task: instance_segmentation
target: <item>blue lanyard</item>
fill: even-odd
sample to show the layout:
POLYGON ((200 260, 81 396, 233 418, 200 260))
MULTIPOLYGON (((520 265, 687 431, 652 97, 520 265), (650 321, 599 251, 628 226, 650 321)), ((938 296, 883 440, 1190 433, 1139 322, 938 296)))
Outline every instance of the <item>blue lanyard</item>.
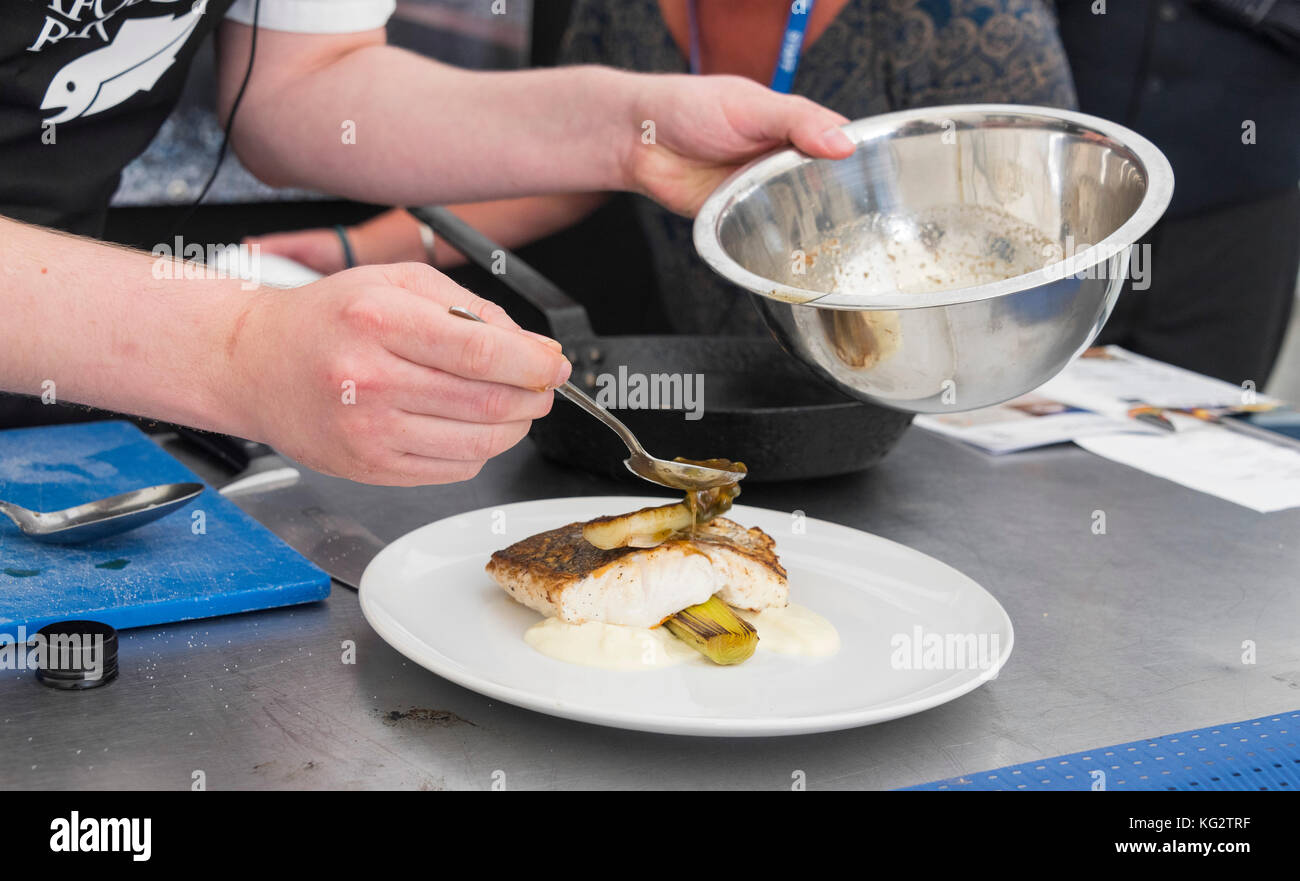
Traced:
MULTIPOLYGON (((790 93, 801 55, 807 25, 815 0, 792 0, 770 88, 782 93, 790 93)), ((688 0, 687 5, 689 28, 690 71, 694 74, 699 74, 701 66, 697 0, 688 0)))

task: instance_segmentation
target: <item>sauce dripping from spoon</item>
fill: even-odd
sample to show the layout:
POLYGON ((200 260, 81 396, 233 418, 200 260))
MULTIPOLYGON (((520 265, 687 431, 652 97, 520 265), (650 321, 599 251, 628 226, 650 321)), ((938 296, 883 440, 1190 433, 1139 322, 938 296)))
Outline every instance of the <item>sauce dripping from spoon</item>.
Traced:
MULTIPOLYGON (((729 510, 734 500, 741 493, 739 482, 703 490, 686 490, 686 501, 691 513, 690 537, 695 538, 696 525, 701 521, 707 522, 729 510)), ((713 458, 701 460, 693 460, 677 456, 673 461, 743 474, 747 474, 747 468, 743 463, 721 458, 713 458)))

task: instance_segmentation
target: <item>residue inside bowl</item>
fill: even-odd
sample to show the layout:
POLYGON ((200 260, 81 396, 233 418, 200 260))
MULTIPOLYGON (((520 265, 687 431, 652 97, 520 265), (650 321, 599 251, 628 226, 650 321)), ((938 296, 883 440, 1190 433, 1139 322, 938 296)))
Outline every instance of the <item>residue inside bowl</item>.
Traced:
POLYGON ((1061 252, 1057 239, 1026 223, 996 209, 968 204, 932 208, 905 216, 874 212, 837 230, 836 234, 808 251, 806 277, 798 282, 799 286, 848 296, 866 296, 899 292, 917 294, 973 287, 1027 274, 1059 259, 1061 252))

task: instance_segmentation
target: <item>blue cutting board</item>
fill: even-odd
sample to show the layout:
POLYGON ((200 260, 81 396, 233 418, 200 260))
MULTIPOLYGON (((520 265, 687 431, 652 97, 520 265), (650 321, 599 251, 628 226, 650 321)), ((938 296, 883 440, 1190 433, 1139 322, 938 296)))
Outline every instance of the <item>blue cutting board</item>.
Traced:
MULTIPOLYGON (((188 505, 166 517, 121 536, 75 546, 45 545, 27 538, 8 518, 0 515, 0 644, 12 641, 21 625, 29 635, 50 622, 89 618, 121 629, 215 616, 321 600, 330 593, 330 577, 210 487, 188 505)), ((138 488, 169 482, 199 482, 199 478, 129 423, 112 421, 0 431, 0 498, 36 510, 55 510, 138 488)))

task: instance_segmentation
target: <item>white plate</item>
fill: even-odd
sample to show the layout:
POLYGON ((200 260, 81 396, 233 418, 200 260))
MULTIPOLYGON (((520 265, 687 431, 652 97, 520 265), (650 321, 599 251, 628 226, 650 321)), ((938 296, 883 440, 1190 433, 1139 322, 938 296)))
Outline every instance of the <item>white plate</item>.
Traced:
POLYGON ((419 665, 479 693, 546 714, 628 729, 705 736, 774 736, 837 730, 903 717, 955 699, 995 676, 1011 652, 1014 632, 1006 612, 990 594, 965 575, 924 554, 879 537, 833 523, 739 505, 727 516, 747 526, 758 526, 773 536, 789 577, 791 600, 823 615, 837 627, 843 644, 837 654, 820 660, 760 652, 739 667, 717 667, 704 660, 642 671, 620 672, 569 664, 540 654, 523 641, 523 633, 540 617, 509 598, 483 571, 491 553, 529 535, 576 521, 666 502, 664 498, 588 497, 532 501, 479 510, 437 521, 401 537, 376 556, 361 578, 360 601, 364 616, 385 641, 419 665), (932 644, 937 637, 955 649, 947 658, 907 650, 932 644), (985 655, 970 650, 983 636, 985 655), (922 662, 904 670, 903 658, 922 662))

